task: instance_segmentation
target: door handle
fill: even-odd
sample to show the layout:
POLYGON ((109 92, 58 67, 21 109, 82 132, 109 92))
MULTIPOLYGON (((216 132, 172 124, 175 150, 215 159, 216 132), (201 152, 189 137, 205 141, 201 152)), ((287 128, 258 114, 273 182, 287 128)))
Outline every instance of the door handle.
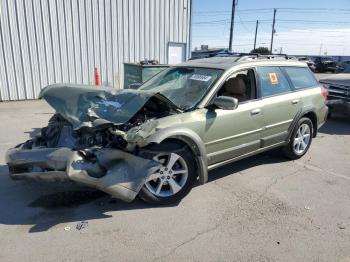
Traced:
POLYGON ((292 100, 291 102, 293 105, 298 104, 300 100, 298 99, 294 99, 296 100, 292 100))
POLYGON ((253 115, 256 115, 261 113, 261 109, 255 109, 250 112, 252 116, 253 115))

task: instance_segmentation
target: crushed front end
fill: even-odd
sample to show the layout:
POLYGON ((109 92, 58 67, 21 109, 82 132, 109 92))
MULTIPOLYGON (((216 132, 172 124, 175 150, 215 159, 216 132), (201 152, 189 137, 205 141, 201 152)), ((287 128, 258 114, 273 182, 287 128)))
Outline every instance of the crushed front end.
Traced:
POLYGON ((25 149, 22 145, 8 151, 6 159, 9 167, 11 177, 16 180, 21 179, 30 179, 54 182, 59 181, 71 180, 84 185, 98 189, 107 193, 114 197, 130 202, 134 199, 149 176, 159 168, 159 163, 117 149, 107 149, 99 148, 88 150, 78 150, 67 148, 61 148, 25 149))
POLYGON ((143 155, 139 145, 149 136, 155 132, 157 124, 157 118, 174 113, 173 109, 164 101, 151 94, 144 94, 140 97, 137 93, 114 94, 103 90, 90 88, 83 90, 81 86, 54 86, 45 91, 42 96, 57 112, 49 121, 48 125, 42 129, 38 136, 9 150, 6 155, 6 162, 9 168, 10 176, 14 179, 29 179, 51 181, 60 181, 69 180, 101 190, 117 198, 127 201, 132 201, 145 183, 146 179, 160 167, 160 163, 152 160, 152 155, 143 155), (66 91, 65 95, 59 89, 66 91))

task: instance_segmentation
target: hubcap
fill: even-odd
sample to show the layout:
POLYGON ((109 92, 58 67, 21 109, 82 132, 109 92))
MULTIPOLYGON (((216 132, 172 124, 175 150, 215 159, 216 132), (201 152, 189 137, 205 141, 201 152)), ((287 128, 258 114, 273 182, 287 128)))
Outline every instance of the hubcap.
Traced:
POLYGON ((153 194, 160 197, 168 197, 176 194, 182 189, 186 182, 188 178, 188 168, 186 163, 184 159, 179 155, 175 153, 171 153, 167 154, 160 154, 153 158, 156 161, 160 162, 163 166, 159 169, 149 177, 145 184, 146 188, 153 194))
POLYGON ((303 154, 307 148, 310 142, 311 131, 309 125, 305 124, 302 124, 298 129, 298 130, 295 135, 293 143, 293 148, 296 154, 303 154))

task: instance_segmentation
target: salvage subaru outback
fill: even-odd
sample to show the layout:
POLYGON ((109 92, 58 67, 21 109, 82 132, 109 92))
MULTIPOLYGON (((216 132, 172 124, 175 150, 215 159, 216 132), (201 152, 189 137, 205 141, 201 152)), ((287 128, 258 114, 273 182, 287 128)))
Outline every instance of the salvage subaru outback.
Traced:
POLYGON ((318 128, 324 123, 328 110, 325 104, 327 93, 315 78, 305 63, 277 57, 267 57, 253 56, 222 57, 193 60, 169 68, 155 76, 135 90, 128 89, 118 90, 99 87, 64 84, 50 85, 43 89, 40 96, 48 102, 56 111, 46 127, 42 128, 40 135, 9 150, 6 156, 11 178, 16 179, 31 179, 51 181, 71 180, 90 187, 96 188, 125 201, 131 201, 137 196, 151 204, 167 204, 176 202, 186 196, 197 179, 201 185, 208 180, 208 171, 225 164, 275 148, 282 147, 282 152, 291 159, 301 158, 308 150, 313 137, 316 137, 318 128))

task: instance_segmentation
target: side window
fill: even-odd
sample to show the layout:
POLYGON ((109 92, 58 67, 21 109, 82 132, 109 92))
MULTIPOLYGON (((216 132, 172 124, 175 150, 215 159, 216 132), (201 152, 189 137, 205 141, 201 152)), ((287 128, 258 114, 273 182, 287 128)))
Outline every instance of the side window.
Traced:
POLYGON ((284 67, 284 69, 288 75, 295 89, 301 89, 316 86, 318 83, 308 68, 298 67, 284 67))
POLYGON ((271 96, 288 92, 292 91, 291 90, 290 86, 287 80, 279 67, 258 67, 258 76, 259 74, 261 93, 262 97, 264 97, 271 96))
POLYGON ((240 102, 248 101, 256 98, 256 92, 255 73, 253 69, 244 69, 234 73, 228 78, 220 89, 217 95, 220 96, 227 96, 235 98, 240 102))

